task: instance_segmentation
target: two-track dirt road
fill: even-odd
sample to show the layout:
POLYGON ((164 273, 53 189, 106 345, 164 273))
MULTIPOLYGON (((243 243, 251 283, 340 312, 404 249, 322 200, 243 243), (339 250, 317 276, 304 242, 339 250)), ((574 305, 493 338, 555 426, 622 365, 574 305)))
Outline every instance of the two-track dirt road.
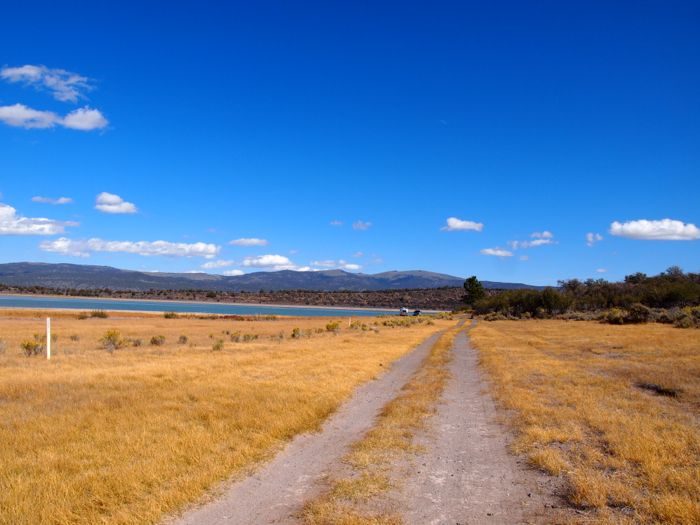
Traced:
MULTIPOLYGON (((387 504, 408 524, 422 525, 437 524, 522 523, 541 520, 547 491, 544 477, 530 470, 507 451, 507 435, 496 420, 496 407, 485 389, 484 380, 479 370, 475 351, 470 347, 467 336, 462 332, 456 339, 450 368, 451 376, 435 415, 431 417, 427 429, 416 438, 426 451, 398 468, 403 477, 388 497, 387 504)), ((340 466, 340 461, 351 445, 368 431, 384 405, 398 395, 401 388, 419 368, 437 338, 438 334, 429 338, 410 353, 400 359, 381 377, 359 388, 348 402, 325 423, 320 432, 298 436, 268 464, 249 477, 235 482, 218 498, 167 522, 179 525, 209 525, 219 524, 254 525, 299 523, 298 515, 304 503, 321 492, 327 475, 340 466)))

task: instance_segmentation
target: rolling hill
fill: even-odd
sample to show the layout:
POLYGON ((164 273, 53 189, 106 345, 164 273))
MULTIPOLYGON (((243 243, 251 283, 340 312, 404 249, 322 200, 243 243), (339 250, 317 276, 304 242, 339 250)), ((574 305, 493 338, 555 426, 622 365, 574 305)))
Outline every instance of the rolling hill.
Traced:
MULTIPOLYGON (((375 274, 351 273, 341 270, 302 272, 287 270, 268 272, 255 272, 238 276, 227 276, 202 273, 159 273, 125 270, 104 266, 20 262, 0 264, 0 284, 15 286, 37 286, 66 289, 102 289, 143 291, 150 290, 202 290, 238 292, 243 291, 256 292, 260 290, 361 291, 456 287, 462 287, 464 278, 421 270, 405 271, 392 271, 375 274)), ((538 288, 527 284, 483 281, 484 287, 492 289, 538 288)))

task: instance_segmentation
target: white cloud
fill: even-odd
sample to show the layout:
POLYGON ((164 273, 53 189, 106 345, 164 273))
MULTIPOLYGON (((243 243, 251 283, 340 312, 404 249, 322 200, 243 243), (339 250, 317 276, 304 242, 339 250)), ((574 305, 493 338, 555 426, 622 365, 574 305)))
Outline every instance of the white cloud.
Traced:
POLYGON ((474 231, 481 232, 483 229, 483 223, 480 223, 466 220, 462 220, 455 217, 451 217, 446 220, 446 225, 440 229, 443 231, 474 231))
POLYGON ((343 225, 344 224, 343 221, 337 220, 333 220, 328 223, 332 226, 338 227, 343 225))
POLYGON ((241 270, 235 269, 231 270, 228 270, 223 272, 223 275, 230 276, 238 276, 243 275, 246 273, 241 270))
POLYGON ((254 238, 239 238, 229 242, 230 245, 241 246, 266 246, 270 243, 266 239, 254 238))
POLYGON ((365 255, 364 254, 362 251, 358 251, 353 254, 353 257, 357 258, 361 258, 365 255))
POLYGON ((37 129, 50 128, 60 123, 61 119, 56 113, 49 111, 42 111, 33 109, 18 103, 10 106, 0 106, 0 120, 8 125, 16 127, 22 127, 26 129, 37 129))
POLYGON ((596 269, 596 272, 599 273, 606 273, 607 271, 607 269, 603 268, 600 268, 596 269))
POLYGON ((264 255, 252 257, 246 257, 243 262, 244 267, 264 268, 276 270, 292 270, 297 268, 295 264, 288 258, 282 255, 268 254, 269 255, 264 255))
POLYGON ((52 235, 64 233, 66 227, 79 225, 74 222, 65 222, 53 220, 45 218, 29 218, 18 215, 16 209, 11 206, 0 203, 0 235, 52 235))
POLYGON ((43 129, 61 126, 71 129, 86 131, 103 128, 108 125, 108 121, 99 110, 86 107, 77 109, 62 117, 55 113, 50 111, 35 110, 22 104, 17 103, 9 106, 0 106, 0 121, 8 125, 28 129, 43 129))
POLYGON ((323 268, 343 269, 349 271, 357 271, 363 268, 359 265, 354 263, 350 263, 346 261, 341 259, 342 260, 330 260, 312 261, 311 266, 323 268))
POLYGON ((513 256, 513 253, 507 250, 502 249, 498 248, 487 248, 481 250, 480 253, 484 255, 494 256, 501 257, 509 257, 513 256))
POLYGON ((138 211, 136 206, 132 203, 124 201, 120 196, 106 192, 101 192, 96 198, 96 202, 95 209, 96 209, 105 213, 116 214, 130 214, 135 213, 138 211))
POLYGON ((556 244, 553 233, 549 231, 545 231, 541 232, 534 232, 529 236, 534 240, 526 241, 508 241, 509 246, 514 250, 523 249, 556 244))
POLYGON ((201 265, 201 268, 206 269, 213 269, 229 267, 234 265, 236 261, 226 260, 218 260, 214 261, 207 262, 201 265))
POLYGON ((609 230, 612 235, 641 240, 695 240, 700 239, 700 229, 693 224, 667 218, 660 220, 638 220, 621 223, 616 221, 612 223, 609 230))
POLYGON ((34 196, 31 200, 37 203, 42 203, 46 204, 59 205, 69 204, 73 202, 73 199, 66 197, 53 198, 41 196, 34 196))
POLYGON ((525 255, 521 255, 520 257, 519 255, 519 260, 523 261, 527 261, 529 260, 529 256, 525 255))
POLYGON ((356 230, 362 231, 367 230, 372 226, 372 222, 367 222, 360 220, 358 220, 353 223, 352 227, 355 231, 356 230))
POLYGON ((220 250, 219 246, 202 242, 192 243, 175 243, 164 241, 110 241, 97 238, 93 238, 86 240, 74 240, 63 237, 56 240, 42 242, 39 247, 44 251, 82 257, 87 257, 93 252, 129 253, 145 256, 201 257, 210 259, 216 257, 220 250))
POLYGON ((591 247, 595 245, 596 243, 601 241, 603 240, 603 236, 597 233, 590 232, 586 234, 586 240, 587 246, 591 247))
POLYGON ((61 124, 66 128, 86 131, 105 128, 108 124, 107 120, 99 110, 89 108, 86 105, 85 107, 77 109, 67 114, 63 119, 61 124))
POLYGON ((67 102, 77 102, 79 98, 85 98, 84 92, 90 91, 92 87, 88 78, 62 69, 51 69, 42 65, 25 65, 20 67, 6 67, 0 70, 0 78, 12 83, 21 83, 50 91, 56 100, 67 102))

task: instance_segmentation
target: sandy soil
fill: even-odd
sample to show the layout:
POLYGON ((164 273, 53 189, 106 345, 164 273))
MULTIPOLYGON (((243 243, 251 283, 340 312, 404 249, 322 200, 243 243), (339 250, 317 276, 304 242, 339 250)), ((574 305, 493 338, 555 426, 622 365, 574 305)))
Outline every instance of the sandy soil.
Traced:
POLYGON ((436 414, 431 419, 427 429, 419 434, 417 442, 425 447, 425 452, 401 468, 403 480, 399 482, 400 490, 389 496, 392 505, 409 525, 459 524, 510 524, 536 522, 551 522, 553 515, 544 520, 545 506, 557 505, 549 495, 553 490, 551 478, 531 470, 507 451, 508 434, 497 421, 497 412, 478 366, 476 353, 470 346, 464 331, 456 338, 453 359, 450 365, 451 376, 436 414))
POLYGON ((304 502, 316 495, 322 486, 322 481, 328 473, 338 466, 340 460, 348 451, 349 445, 356 441, 373 425, 375 418, 383 406, 397 395, 400 389, 417 370, 437 338, 436 333, 425 341, 414 350, 394 363, 390 370, 376 380, 359 388, 348 402, 326 422, 320 432, 298 436, 269 463, 250 476, 232 484, 219 498, 166 522, 177 525, 220 524, 250 525, 297 523, 295 518, 304 502))

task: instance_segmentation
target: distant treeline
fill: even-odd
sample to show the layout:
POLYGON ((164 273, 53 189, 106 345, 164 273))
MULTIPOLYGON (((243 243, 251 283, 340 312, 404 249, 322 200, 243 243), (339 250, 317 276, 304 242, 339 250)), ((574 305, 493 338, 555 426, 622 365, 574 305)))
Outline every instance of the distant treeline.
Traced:
POLYGON ((425 309, 452 310, 458 308, 463 302, 464 289, 460 288, 448 287, 443 288, 372 291, 338 291, 330 292, 299 290, 246 292, 212 291, 192 289, 186 290, 149 290, 143 291, 100 289, 57 288, 37 286, 17 286, 0 284, 0 293, 7 293, 37 295, 56 295, 78 297, 165 300, 265 304, 380 308, 398 308, 403 307, 425 309))
POLYGON ((621 309, 630 309, 636 305, 642 305, 648 308, 660 308, 664 309, 692 307, 700 305, 700 273, 684 273, 679 267, 671 267, 667 271, 655 276, 638 273, 626 276, 623 282, 610 282, 603 279, 590 279, 583 281, 576 279, 560 281, 558 288, 546 288, 542 290, 513 290, 485 296, 475 301, 473 305, 474 311, 479 314, 498 313, 517 317, 521 317, 525 314, 537 317, 545 317, 574 311, 579 312, 592 312, 616 308, 621 309))

